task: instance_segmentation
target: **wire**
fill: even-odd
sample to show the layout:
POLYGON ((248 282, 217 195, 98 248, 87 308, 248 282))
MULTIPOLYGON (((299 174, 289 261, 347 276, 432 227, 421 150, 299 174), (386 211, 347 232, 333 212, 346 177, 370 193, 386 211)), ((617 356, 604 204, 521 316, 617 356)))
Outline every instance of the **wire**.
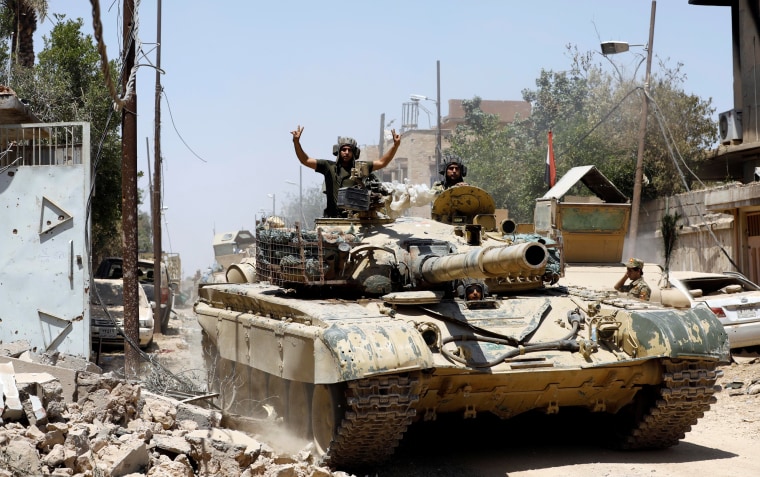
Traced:
POLYGON ((179 132, 174 121, 174 120, 171 108, 168 97, 165 90, 162 88, 161 94, 165 97, 167 106, 172 124, 173 127, 177 135, 190 152, 203 162, 206 163, 207 161, 194 152, 192 149, 183 138, 179 132))
MULTIPOLYGON (((112 78, 105 44, 103 40, 103 33, 102 24, 100 20, 100 6, 98 0, 91 0, 91 4, 93 8, 93 27, 94 35, 97 41, 98 49, 101 60, 101 69, 103 73, 109 93, 114 102, 114 107, 118 110, 122 109, 131 98, 135 91, 136 75, 139 64, 135 64, 132 68, 125 87, 125 95, 121 98, 116 91, 116 87, 112 78)), ((139 15, 137 15, 140 0, 135 0, 135 12, 133 12, 131 28, 128 36, 129 40, 129 47, 122 50, 126 53, 130 49, 134 42, 136 55, 141 51, 141 43, 138 36, 139 15)), ((122 57, 122 62, 126 64, 126 59, 122 57)))
POLYGON ((573 149, 577 147, 598 127, 607 120, 628 97, 642 87, 637 87, 627 93, 621 100, 617 102, 607 114, 601 119, 585 134, 579 139, 572 144, 566 149, 555 149, 555 154, 559 156, 559 155, 564 154, 569 154, 573 149))
MULTIPOLYGON (((672 139, 672 133, 669 137, 669 130, 665 124, 664 119, 655 100, 649 94, 645 89, 646 100, 651 101, 654 106, 653 113, 659 126, 665 142, 668 148, 669 155, 673 161, 674 165, 678 172, 679 176, 686 191, 690 193, 692 192, 679 166, 672 148, 675 143, 672 139)), ((742 272, 740 268, 734 261, 725 249, 723 245, 717 237, 712 229, 712 223, 707 221, 699 204, 699 201, 694 201, 693 205, 703 224, 716 245, 730 263, 737 271, 742 272)), ((688 166, 679 151, 678 156, 690 173, 704 186, 704 184, 688 166)))

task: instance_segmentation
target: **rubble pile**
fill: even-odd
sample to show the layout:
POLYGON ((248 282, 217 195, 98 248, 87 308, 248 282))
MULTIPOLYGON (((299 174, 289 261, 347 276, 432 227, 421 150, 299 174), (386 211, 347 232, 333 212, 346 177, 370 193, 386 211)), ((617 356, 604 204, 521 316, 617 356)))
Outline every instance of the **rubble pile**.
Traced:
POLYGON ((249 476, 294 477, 348 476, 348 474, 315 465, 309 452, 305 450, 295 456, 279 455, 271 447, 243 432, 220 427, 221 413, 145 391, 136 383, 119 379, 111 375, 80 371, 73 372, 75 387, 67 400, 67 390, 51 372, 19 373, 13 367, 24 367, 24 361, 0 356, 0 417, 0 477, 35 476, 62 476, 101 477, 114 476, 184 477, 203 476, 249 476))

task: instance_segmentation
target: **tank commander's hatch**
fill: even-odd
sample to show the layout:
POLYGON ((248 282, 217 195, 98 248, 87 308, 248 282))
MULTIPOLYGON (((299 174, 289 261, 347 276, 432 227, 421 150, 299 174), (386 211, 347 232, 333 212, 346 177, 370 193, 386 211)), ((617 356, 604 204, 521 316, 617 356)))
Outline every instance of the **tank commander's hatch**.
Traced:
POLYGON ((621 263, 623 248, 629 222, 631 205, 628 199, 598 170, 592 165, 571 168, 543 197, 537 199, 534 215, 535 233, 556 237, 561 233, 563 245, 563 258, 565 262, 578 262, 621 263), (586 197, 570 196, 565 201, 565 195, 580 182, 595 195, 586 197))
POLYGON ((478 215, 493 215, 495 212, 495 204, 493 199, 485 190, 471 186, 456 186, 445 190, 438 195, 434 201, 431 213, 432 219, 443 223, 459 225, 460 224, 472 224, 474 218, 478 215))

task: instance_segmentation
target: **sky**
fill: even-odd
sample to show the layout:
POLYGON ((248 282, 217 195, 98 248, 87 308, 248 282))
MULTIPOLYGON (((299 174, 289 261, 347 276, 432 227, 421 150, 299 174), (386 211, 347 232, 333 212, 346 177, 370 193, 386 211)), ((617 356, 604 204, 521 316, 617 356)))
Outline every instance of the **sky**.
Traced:
MULTIPOLYGON (((522 90, 534 90, 541 70, 564 71, 572 65, 566 46, 575 44, 580 52, 600 51, 600 41, 626 41, 632 45, 629 52, 609 57, 618 68, 632 73, 643 57, 650 30, 652 0, 535 0, 418 0, 414 1, 294 0, 283 2, 252 0, 225 0, 216 8, 201 0, 164 0, 161 5, 161 85, 165 94, 161 103, 161 138, 164 223, 163 250, 181 255, 184 277, 207 269, 213 262, 213 234, 254 228, 256 218, 298 198, 300 179, 304 190, 321 185, 323 176, 301 166, 293 151, 291 131, 300 125, 305 128, 300 142, 309 156, 329 159, 337 136, 354 136, 360 145, 377 145, 382 116, 395 127, 401 124, 402 104, 415 94, 436 98, 437 78, 436 62, 440 62, 441 116, 447 116, 449 99, 522 100, 522 90)), ((687 0, 661 0, 656 3, 652 72, 657 75, 660 59, 671 67, 683 63, 685 92, 712 101, 715 116, 733 108, 730 8, 690 5, 687 0)), ((138 1, 138 33, 145 56, 138 59, 137 91, 138 113, 138 168, 147 175, 138 186, 148 191, 147 172, 153 169, 157 0, 138 1)), ((84 20, 84 32, 93 35, 92 3, 86 0, 49 0, 49 18, 40 24, 35 36, 35 52, 42 49, 56 13, 84 20)), ((122 54, 122 0, 100 0, 101 20, 109 60, 122 54)), ((419 128, 435 127, 435 101, 422 102, 433 114, 420 113, 419 128)), ((594 57, 612 73, 612 64, 599 54, 594 57)))

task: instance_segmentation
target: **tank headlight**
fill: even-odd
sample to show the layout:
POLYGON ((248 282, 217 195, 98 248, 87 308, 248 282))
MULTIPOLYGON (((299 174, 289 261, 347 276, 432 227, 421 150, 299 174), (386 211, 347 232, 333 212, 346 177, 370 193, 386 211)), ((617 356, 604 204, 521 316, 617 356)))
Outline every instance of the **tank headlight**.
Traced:
POLYGON ((421 323, 417 325, 417 330, 421 335, 426 344, 432 349, 436 349, 439 347, 440 339, 440 332, 439 328, 435 325, 431 323, 421 323))

